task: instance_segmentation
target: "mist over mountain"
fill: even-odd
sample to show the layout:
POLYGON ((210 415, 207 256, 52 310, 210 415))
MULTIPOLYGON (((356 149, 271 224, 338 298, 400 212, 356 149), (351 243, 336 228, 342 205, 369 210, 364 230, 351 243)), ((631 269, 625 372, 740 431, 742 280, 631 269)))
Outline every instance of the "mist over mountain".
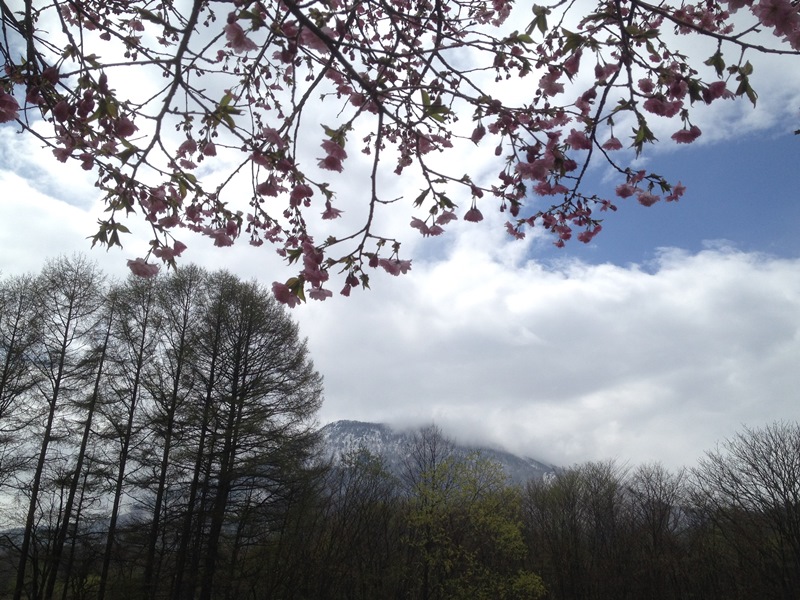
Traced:
MULTIPOLYGON (((320 431, 324 456, 336 463, 342 456, 362 448, 385 459, 388 469, 395 474, 400 474, 404 459, 409 456, 414 434, 419 429, 394 429, 387 424, 345 420, 339 420, 326 425, 320 431)), ((555 473, 556 467, 528 457, 521 457, 501 449, 459 443, 454 439, 456 452, 463 453, 478 451, 485 457, 494 460, 500 464, 511 482, 522 484, 532 479, 538 480, 555 473)), ((444 436, 449 437, 445 431, 444 436)))

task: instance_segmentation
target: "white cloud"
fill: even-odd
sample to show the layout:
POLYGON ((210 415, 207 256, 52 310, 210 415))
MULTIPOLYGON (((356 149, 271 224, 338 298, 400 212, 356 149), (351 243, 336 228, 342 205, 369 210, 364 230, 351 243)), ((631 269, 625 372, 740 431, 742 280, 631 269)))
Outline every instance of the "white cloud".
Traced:
MULTIPOLYGON (((460 223, 429 258, 417 257, 410 275, 394 278, 382 273, 373 278, 373 290, 300 307, 293 312, 309 342, 312 356, 326 383, 326 401, 320 415, 322 421, 345 418, 392 422, 401 425, 435 421, 447 430, 471 440, 481 439, 558 465, 612 457, 633 462, 660 460, 671 466, 693 463, 704 451, 742 427, 796 416, 796 390, 800 388, 800 261, 739 252, 720 244, 696 254, 665 248, 651 265, 590 265, 567 260, 552 268, 527 259, 530 243, 510 242, 497 227, 460 223)), ((0 172, 0 187, 5 191, 0 207, 1 271, 6 274, 39 270, 44 258, 87 248, 95 213, 49 198, 12 173, 0 172)), ((289 272, 274 253, 246 247, 214 249, 207 240, 190 240, 190 260, 209 268, 227 268, 243 277, 258 279, 267 285, 289 272)), ((142 237, 122 251, 90 253, 110 275, 125 276, 125 260, 142 250, 142 237)))
POLYGON ((401 423, 437 421, 441 426, 469 438, 479 438, 561 464, 613 457, 629 461, 661 460, 670 465, 690 464, 716 441, 749 424, 794 416, 792 405, 800 377, 792 366, 800 355, 800 262, 717 249, 693 255, 665 249, 652 270, 574 263, 556 271, 531 262, 510 266, 491 256, 493 250, 460 243, 445 262, 415 266, 415 274, 350 301, 307 307, 297 313, 319 368, 326 377, 327 397, 322 419, 353 418, 401 423))
MULTIPOLYGON (((527 260, 537 232, 523 242, 509 242, 502 230, 503 215, 481 203, 487 221, 478 226, 460 222, 449 225, 447 238, 423 241, 409 226, 410 202, 388 205, 378 221, 382 232, 404 239, 404 257, 415 256, 412 273, 399 279, 376 273, 371 292, 354 291, 350 300, 336 296, 325 303, 312 303, 295 310, 318 368, 325 376, 327 395, 321 419, 351 418, 404 424, 437 421, 444 428, 470 439, 480 439, 559 464, 612 457, 635 462, 659 459, 672 466, 692 464, 701 452, 742 427, 783 418, 796 418, 796 390, 800 389, 800 260, 783 260, 714 246, 698 254, 664 249, 653 264, 625 267, 565 261, 553 268, 527 260)), ((0 127, 0 154, 8 171, 0 171, 0 249, 0 268, 5 273, 39 270, 44 258, 88 248, 94 225, 103 212, 90 176, 72 164, 63 166, 31 140, 22 142, 0 127)), ((744 102, 719 103, 697 114, 704 141, 716 141, 775 126, 800 104, 800 79, 779 57, 757 62, 754 84, 761 94, 757 110, 751 112, 744 102)), ((264 283, 286 279, 292 271, 268 248, 250 249, 243 239, 236 248, 213 249, 210 240, 181 231, 177 236, 189 246, 184 259, 211 268, 224 268, 264 283)), ((370 165, 360 157, 354 132, 346 172, 336 179, 337 207, 345 209, 347 219, 364 215, 365 182, 370 165)), ((90 253, 110 275, 126 276, 125 260, 146 253, 148 233, 141 224, 127 223, 135 230, 123 249, 90 253)), ((389 175, 379 182, 383 200, 406 193, 413 197, 423 184, 410 170, 400 178, 389 175)), ((458 165, 470 174, 496 171, 496 164, 468 144, 458 165)), ((309 165, 320 155, 317 137, 303 143, 309 165)), ((659 120, 657 135, 666 140, 677 125, 659 120)), ((532 80, 512 92, 529 90, 532 80)), ((479 150, 492 152, 488 140, 479 150)))

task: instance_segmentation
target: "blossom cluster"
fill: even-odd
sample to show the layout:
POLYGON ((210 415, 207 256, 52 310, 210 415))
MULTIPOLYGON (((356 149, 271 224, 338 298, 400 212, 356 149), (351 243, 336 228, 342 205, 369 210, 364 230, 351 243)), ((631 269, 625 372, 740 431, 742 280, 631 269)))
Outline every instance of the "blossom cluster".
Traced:
POLYGON ((164 3, 83 1, 38 8, 28 24, 1 16, 8 31, 0 87, 0 121, 31 131, 37 114, 49 122, 53 132, 43 138, 57 159, 95 171, 108 208, 92 243, 120 245, 126 216, 136 212, 153 230, 149 254, 128 262, 132 273, 154 276, 158 261, 174 266, 187 247, 174 237, 182 228, 200 233, 224 248, 245 237, 253 246, 270 245, 296 269, 295 276, 272 287, 277 299, 291 307, 308 298, 323 300, 332 296, 331 281, 338 275, 344 282, 340 294, 367 287, 374 269, 397 275, 410 271, 411 261, 401 257, 401 241, 377 231, 376 212, 399 199, 382 197, 382 177, 412 175, 421 185, 409 225, 424 237, 439 236, 456 220, 477 223, 494 207, 507 214, 506 231, 519 240, 531 226, 551 232, 558 247, 573 239, 589 244, 602 230, 602 218, 628 198, 644 206, 681 199, 686 188, 655 173, 631 168, 629 162, 657 140, 651 123, 658 119, 675 125, 670 139, 676 144, 696 143, 703 133, 692 119, 694 107, 743 96, 755 104, 750 56, 758 51, 800 56, 800 8, 791 0, 698 0, 673 6, 630 1, 538 5, 521 7, 510 0, 444 0, 433 5, 402 0, 333 0, 307 5, 290 0, 274 3, 236 0, 219 16, 217 4, 194 3, 187 15, 164 3), (164 87, 153 95, 122 98, 113 85, 133 66, 163 74, 164 87), (366 210, 343 212, 336 191, 352 167, 370 163, 368 181, 357 187, 366 210), (612 198, 587 189, 585 175, 591 160, 603 160, 619 178, 612 198), (718 47, 711 57, 688 57, 667 31, 712 38, 718 47), (49 10, 65 33, 63 49, 56 55, 47 31, 34 27, 49 10), (480 173, 463 173, 462 161, 450 159, 468 145, 487 157, 480 173), (102 59, 103 44, 117 44, 125 54, 125 64, 102 59), (774 47, 749 42, 761 27, 774 32, 774 47), (337 236, 329 234, 359 211, 367 216, 337 236), (731 13, 747 10, 754 21, 738 30, 731 13), (518 102, 503 100, 508 87, 530 91, 518 102), (245 179, 252 191, 245 207, 235 182, 245 179), (27 48, 36 55, 16 60, 8 43, 27 48), (583 11, 573 31, 566 28, 567 11, 583 11), (225 164, 230 172, 225 178, 206 178, 225 164), (508 22, 520 27, 508 35, 508 22))

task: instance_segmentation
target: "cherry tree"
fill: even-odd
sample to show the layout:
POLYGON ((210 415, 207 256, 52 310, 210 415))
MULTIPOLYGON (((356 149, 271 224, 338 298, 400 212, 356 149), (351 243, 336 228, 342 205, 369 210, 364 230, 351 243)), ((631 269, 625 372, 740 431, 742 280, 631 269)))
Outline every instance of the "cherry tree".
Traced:
POLYGON ((674 124, 673 142, 690 144, 703 133, 693 119, 698 107, 741 96, 756 105, 751 58, 766 54, 800 55, 800 6, 792 0, 703 0, 681 3, 634 0, 559 0, 543 6, 509 0, 201 0, 174 2, 155 0, 1 1, 3 71, 0 75, 0 120, 39 138, 60 162, 74 161, 95 173, 107 210, 99 222, 92 245, 120 246, 130 214, 147 222, 153 233, 147 255, 127 263, 136 275, 154 276, 160 260, 172 267, 186 247, 180 234, 185 228, 208 236, 217 247, 240 241, 272 247, 295 268, 296 276, 272 286, 277 299, 289 305, 331 296, 334 284, 347 297, 353 288, 366 287, 375 268, 397 276, 411 268, 398 239, 382 232, 376 216, 392 204, 407 203, 411 226, 424 236, 438 236, 456 219, 479 223, 488 209, 505 211, 508 234, 521 239, 533 227, 550 231, 559 247, 572 238, 587 243, 600 232, 602 218, 626 197, 648 206, 682 197, 684 185, 630 164, 656 138, 654 120, 674 124), (617 176, 615 195, 605 198, 588 188, 586 170, 593 161, 605 162, 617 176), (360 211, 345 209, 337 192, 357 173, 360 211), (413 173, 415 185, 400 197, 386 195, 384 181, 413 173), (480 154, 486 169, 465 173, 463 153, 480 154), (702 54, 689 54, 685 48, 711 48, 702 54))

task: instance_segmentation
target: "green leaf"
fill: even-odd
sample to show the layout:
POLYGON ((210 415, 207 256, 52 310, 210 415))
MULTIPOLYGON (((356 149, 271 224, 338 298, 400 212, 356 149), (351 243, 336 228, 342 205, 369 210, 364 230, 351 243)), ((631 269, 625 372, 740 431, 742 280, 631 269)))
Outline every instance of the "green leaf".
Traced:
POLYGON ((639 116, 638 121, 640 127, 632 129, 634 134, 632 146, 636 152, 636 156, 638 157, 642 151, 643 147, 645 143, 652 143, 657 140, 649 128, 645 119, 641 116, 639 116))
POLYGON ((124 150, 116 154, 116 158, 120 160, 121 162, 125 163, 137 152, 138 148, 132 146, 127 148, 124 150))
POLYGON ((718 50, 717 52, 704 62, 705 65, 714 67, 717 75, 721 77, 725 68, 725 62, 723 58, 722 53, 718 50))
POLYGON ((423 190, 414 201, 414 206, 417 207, 421 206, 431 190, 429 188, 424 190, 423 190))
POLYGON ((429 115, 431 118, 441 123, 445 122, 445 117, 448 112, 450 112, 446 109, 442 109, 444 110, 439 110, 431 111, 429 115))
POLYGON ((757 94, 754 89, 750 86, 748 76, 742 75, 738 78, 740 81, 739 85, 735 93, 737 96, 746 95, 751 102, 755 107, 757 99, 757 94))
POLYGON ((581 47, 584 43, 584 38, 580 35, 563 28, 562 29, 562 33, 565 39, 562 45, 563 53, 565 55, 569 54, 581 47))
POLYGON ((533 30, 538 28, 541 33, 545 34, 547 30, 547 15, 550 14, 550 9, 539 5, 534 5, 532 8, 535 17, 526 30, 526 32, 529 36, 533 31, 533 30))

